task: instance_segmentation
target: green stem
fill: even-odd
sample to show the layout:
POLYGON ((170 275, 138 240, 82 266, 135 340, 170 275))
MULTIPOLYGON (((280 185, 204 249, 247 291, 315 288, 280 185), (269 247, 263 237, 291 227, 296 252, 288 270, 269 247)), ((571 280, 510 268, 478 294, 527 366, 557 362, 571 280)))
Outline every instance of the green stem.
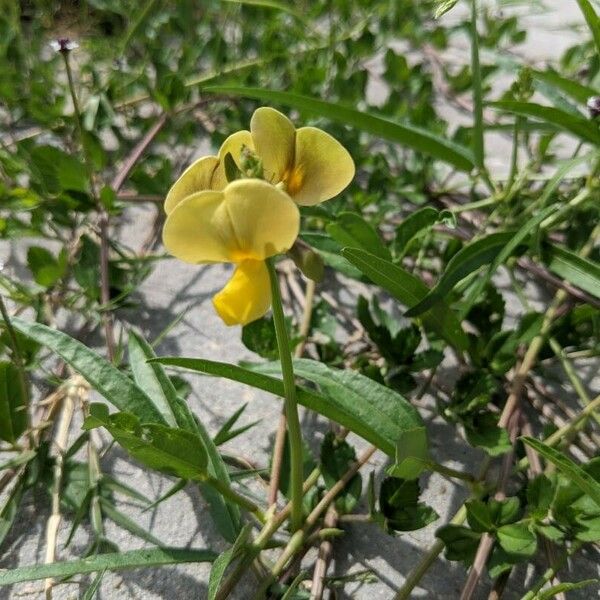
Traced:
POLYGON ((279 282, 273 260, 269 258, 266 262, 270 278, 272 298, 272 309, 279 353, 284 387, 284 408, 287 421, 288 437, 290 452, 290 472, 292 509, 291 514, 291 530, 296 531, 302 526, 303 469, 302 440, 296 397, 296 388, 290 347, 283 310, 279 282))
POLYGON ((472 474, 461 471, 456 470, 436 462, 431 461, 427 466, 432 470, 436 472, 447 478, 452 478, 461 480, 466 482, 470 484, 475 483, 476 479, 472 474))
POLYGON ((264 514, 260 507, 246 497, 236 492, 226 483, 218 479, 212 477, 208 477, 205 482, 213 487, 223 495, 227 499, 238 505, 244 509, 252 513, 264 524, 266 519, 264 514))

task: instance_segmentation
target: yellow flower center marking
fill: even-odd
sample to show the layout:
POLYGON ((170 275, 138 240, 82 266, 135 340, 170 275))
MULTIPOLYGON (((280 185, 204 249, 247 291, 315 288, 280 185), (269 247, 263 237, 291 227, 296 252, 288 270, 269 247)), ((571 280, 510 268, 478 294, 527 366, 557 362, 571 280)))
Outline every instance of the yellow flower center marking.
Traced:
POLYGON ((293 167, 284 174, 283 180, 286 186, 287 193, 293 197, 301 188, 303 184, 304 178, 304 174, 302 169, 298 167, 293 167))

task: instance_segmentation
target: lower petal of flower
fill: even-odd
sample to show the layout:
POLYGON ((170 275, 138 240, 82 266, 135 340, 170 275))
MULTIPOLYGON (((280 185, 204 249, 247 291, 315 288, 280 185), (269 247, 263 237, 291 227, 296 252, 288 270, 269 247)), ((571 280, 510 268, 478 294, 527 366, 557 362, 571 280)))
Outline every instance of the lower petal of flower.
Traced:
POLYGON ((217 312, 226 325, 245 325, 263 316, 268 310, 271 305, 271 290, 268 270, 264 261, 254 260, 246 260, 238 264, 231 278, 224 288, 213 297, 213 304, 217 312))

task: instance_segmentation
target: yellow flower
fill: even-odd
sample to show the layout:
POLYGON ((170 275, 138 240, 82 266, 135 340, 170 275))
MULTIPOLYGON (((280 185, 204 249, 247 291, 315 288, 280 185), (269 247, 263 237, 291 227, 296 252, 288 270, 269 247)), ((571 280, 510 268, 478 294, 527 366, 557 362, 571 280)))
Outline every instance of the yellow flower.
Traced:
POLYGON ((224 288, 214 296, 213 303, 218 313, 227 325, 246 324, 263 316, 271 306, 271 291, 268 270, 264 259, 289 250, 298 235, 300 218, 298 208, 286 193, 263 180, 255 179, 241 179, 228 184, 221 190, 207 190, 188 194, 171 207, 163 231, 163 243, 171 254, 183 261, 196 264, 203 263, 232 262, 237 266, 233 275, 224 288))
POLYGON ((345 148, 334 138, 322 130, 312 127, 295 128, 291 121, 281 113, 269 107, 263 107, 256 110, 251 118, 250 131, 243 130, 230 135, 222 145, 217 156, 210 156, 199 159, 186 170, 172 187, 165 201, 165 211, 169 214, 179 202, 191 194, 203 190, 223 190, 227 184, 224 165, 225 156, 230 153, 238 166, 240 165, 241 151, 244 146, 255 153, 262 160, 265 180, 285 190, 298 205, 308 206, 317 204, 335 196, 348 186, 354 176, 355 170, 353 160, 345 148))

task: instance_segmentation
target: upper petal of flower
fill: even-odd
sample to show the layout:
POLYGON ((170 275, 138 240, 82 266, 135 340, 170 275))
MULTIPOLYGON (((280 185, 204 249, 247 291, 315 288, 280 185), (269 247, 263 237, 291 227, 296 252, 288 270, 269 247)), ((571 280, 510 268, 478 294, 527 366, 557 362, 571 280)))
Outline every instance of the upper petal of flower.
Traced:
POLYGON ((226 176, 224 164, 225 157, 229 152, 239 168, 240 163, 241 149, 245 146, 253 150, 253 141, 250 132, 246 130, 241 130, 229 136, 222 144, 218 154, 219 163, 213 175, 212 184, 212 189, 219 190, 224 189, 228 182, 226 176))
POLYGON ((354 162, 346 149, 333 137, 320 129, 312 127, 304 127, 296 130, 295 151, 293 167, 286 175, 287 191, 298 204, 306 206, 314 205, 329 199, 340 193, 353 179, 355 172, 354 162))
POLYGON ((191 195, 181 200, 173 210, 169 213, 163 229, 163 243, 167 250, 173 255, 183 261, 193 263, 224 262, 232 261, 234 255, 237 251, 235 237, 227 211, 224 206, 224 193, 217 191, 203 191, 191 195))
POLYGON ((265 314, 271 305, 271 291, 268 271, 264 261, 247 260, 240 263, 229 281, 222 290, 213 297, 213 304, 218 314, 227 325, 244 325, 259 318, 265 314))
POLYGON ((265 179, 276 185, 282 178, 293 162, 294 156, 294 144, 296 132, 294 125, 286 116, 274 109, 267 107, 261 107, 254 112, 251 121, 250 128, 255 149, 263 164, 265 179))
POLYGON ((261 260, 288 250, 292 246, 298 235, 300 218, 299 211, 295 203, 285 192, 262 180, 256 179, 241 179, 231 183, 224 189, 224 202, 236 240, 238 251, 234 256, 233 262, 249 259, 261 260))
POLYGON ((218 157, 213 156, 208 156, 199 159, 187 168, 173 185, 168 193, 164 203, 164 209, 167 215, 173 210, 178 203, 188 196, 201 191, 211 189, 211 183, 213 174, 219 163, 218 157))

